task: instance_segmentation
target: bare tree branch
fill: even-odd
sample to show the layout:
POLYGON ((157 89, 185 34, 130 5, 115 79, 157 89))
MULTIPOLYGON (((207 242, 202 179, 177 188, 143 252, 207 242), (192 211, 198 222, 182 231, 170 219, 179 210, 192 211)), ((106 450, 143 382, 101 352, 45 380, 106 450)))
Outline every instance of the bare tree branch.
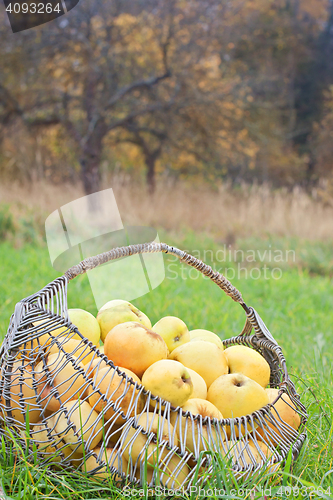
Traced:
POLYGON ((108 102, 105 108, 106 109, 113 107, 116 103, 126 95, 132 91, 137 89, 144 88, 149 88, 155 85, 162 80, 170 77, 171 75, 170 71, 167 72, 160 76, 150 78, 150 79, 135 82, 129 85, 124 87, 117 92, 108 102))
POLYGON ((121 119, 117 120, 109 125, 108 126, 108 132, 118 127, 124 126, 127 123, 139 116, 142 116, 157 111, 161 111, 165 109, 168 109, 173 106, 175 102, 174 99, 172 99, 164 103, 160 103, 149 105, 144 108, 135 111, 129 114, 125 117, 121 119))

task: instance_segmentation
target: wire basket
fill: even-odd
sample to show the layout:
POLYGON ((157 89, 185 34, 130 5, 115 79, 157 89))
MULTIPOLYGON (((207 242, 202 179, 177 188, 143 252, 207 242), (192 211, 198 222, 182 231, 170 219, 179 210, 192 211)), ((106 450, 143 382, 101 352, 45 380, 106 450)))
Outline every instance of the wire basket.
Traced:
POLYGON ((14 435, 19 440, 31 460, 38 458, 39 463, 70 469, 79 468, 103 480, 112 474, 114 481, 153 485, 159 484, 169 488, 186 490, 207 480, 214 472, 213 460, 215 456, 228 460, 236 476, 248 477, 265 466, 275 470, 283 463, 291 449, 293 460, 297 458, 306 436, 305 428, 307 413, 288 374, 286 362, 281 349, 255 310, 245 304, 239 291, 222 275, 188 253, 163 243, 148 243, 116 248, 97 256, 86 259, 49 284, 39 292, 19 302, 11 318, 9 328, 1 348, 0 408, 1 432, 8 447, 14 435), (153 252, 163 252, 177 256, 181 262, 192 266, 210 279, 243 308, 246 315, 245 326, 239 335, 223 341, 225 347, 240 344, 256 349, 268 362, 271 370, 270 387, 279 388, 278 398, 283 400, 300 416, 300 426, 297 430, 284 421, 272 403, 251 414, 236 418, 219 420, 184 412, 146 390, 143 386, 117 367, 69 321, 67 306, 67 285, 70 280, 106 262, 130 255, 153 252), (73 338, 81 340, 69 354, 63 346, 73 338), (103 369, 103 377, 95 377, 103 369))

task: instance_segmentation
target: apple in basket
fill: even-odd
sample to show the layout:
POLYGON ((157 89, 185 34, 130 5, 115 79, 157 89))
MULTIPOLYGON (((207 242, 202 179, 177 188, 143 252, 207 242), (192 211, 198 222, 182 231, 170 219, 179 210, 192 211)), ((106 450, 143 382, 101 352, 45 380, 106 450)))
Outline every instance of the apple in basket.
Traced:
MULTIPOLYGON (((59 337, 64 339, 67 336, 73 339, 79 340, 83 339, 78 333, 70 332, 69 328, 65 326, 60 326, 54 325, 51 319, 45 318, 46 319, 33 321, 33 324, 36 328, 36 332, 38 335, 38 340, 37 338, 33 340, 33 348, 35 348, 39 345, 45 348, 50 345, 52 341, 52 337, 59 337)), ((96 346, 98 345, 101 337, 100 327, 96 318, 90 312, 77 308, 72 309, 68 309, 68 315, 71 323, 78 329, 82 336, 86 338, 96 346)))
MULTIPOLYGON (((89 385, 88 391, 89 403, 98 413, 103 413, 105 421, 115 417, 115 410, 111 408, 109 402, 112 401, 115 409, 121 409, 127 418, 132 417, 136 414, 142 411, 144 404, 144 399, 142 394, 135 387, 134 383, 136 382, 138 387, 141 383, 140 379, 131 370, 121 367, 118 369, 124 374, 120 374, 110 367, 106 367, 99 370, 93 378, 94 387, 89 385)), ((121 425, 124 420, 121 414, 113 421, 121 425)))
POLYGON ((36 366, 35 373, 37 390, 39 397, 39 401, 42 407, 52 412, 56 411, 60 409, 61 404, 72 399, 82 399, 88 384, 83 376, 84 366, 74 355, 67 356, 63 353, 59 352, 47 356, 36 366))
MULTIPOLYGON (((189 373, 186 367, 177 361, 171 360, 161 360, 152 364, 144 373, 142 377, 142 383, 146 389, 150 391, 154 396, 158 396, 163 399, 170 402, 174 407, 181 406, 189 399, 193 391, 193 384, 189 373)), ((150 404, 155 405, 155 400, 152 400, 150 404)))
MULTIPOLYGON (((222 413, 210 402, 206 400, 198 398, 194 398, 188 400, 182 407, 183 413, 189 412, 192 416, 179 415, 178 412, 171 412, 171 422, 176 430, 179 437, 185 437, 185 445, 187 450, 197 455, 202 451, 208 449, 210 440, 208 432, 207 423, 202 421, 207 417, 218 419, 222 419, 223 417, 222 413), (203 419, 192 418, 196 416, 201 416, 203 419)), ((218 436, 214 434, 215 429, 213 425, 210 428, 214 440, 218 441, 218 436)))
MULTIPOLYGON (((217 407, 222 413, 224 418, 232 418, 244 416, 258 410, 268 404, 269 399, 267 393, 263 387, 255 381, 246 376, 241 373, 231 373, 219 377, 212 383, 208 390, 207 399, 217 407)), ((235 429, 237 434, 239 430, 235 429)), ((250 426, 248 431, 251 431, 250 426)))
POLYGON ((269 439, 278 445, 279 438, 275 435, 282 436, 281 428, 291 434, 299 428, 301 422, 299 414, 296 411, 295 405, 287 394, 283 393, 281 397, 274 403, 278 396, 279 394, 279 389, 275 388, 266 388, 265 391, 268 397, 269 403, 274 404, 271 413, 274 421, 270 421, 266 420, 266 424, 263 425, 263 428, 258 428, 257 431, 261 438, 265 438, 265 434, 269 434, 269 439), (292 428, 288 430, 287 425, 292 428), (277 427, 280 426, 280 429, 277 427))
POLYGON ((208 387, 212 384, 214 380, 220 376, 228 373, 228 367, 226 358, 223 349, 213 343, 201 340, 186 343, 176 348, 170 353, 169 358, 180 362, 185 366, 197 372, 205 381, 208 387))
POLYGON ((152 328, 152 330, 160 335, 165 341, 170 352, 171 352, 177 347, 185 343, 190 341, 190 335, 187 327, 185 323, 180 319, 176 317, 172 316, 167 316, 160 319, 152 328))
POLYGON ((203 329, 194 329, 196 330, 191 330, 189 333, 190 337, 190 341, 204 340, 205 341, 214 343, 219 347, 224 350, 223 344, 221 340, 218 335, 210 331, 203 329))
POLYGON ((258 383, 264 388, 269 384, 270 378, 270 366, 263 356, 257 351, 249 347, 241 345, 235 345, 225 349, 224 353, 227 359, 229 369, 229 373, 242 373, 258 383))
POLYGON ((26 363, 20 359, 14 361, 12 366, 2 367, 1 372, 1 378, 4 377, 4 386, 0 399, 0 403, 3 407, 5 412, 11 412, 12 418, 21 423, 25 423, 28 417, 29 424, 39 422, 41 409, 37 401, 37 394, 34 385, 34 377, 32 367, 31 365, 26 363))
POLYGON ((106 303, 99 311, 97 315, 97 320, 100 326, 101 332, 101 339, 104 343, 108 333, 117 325, 127 322, 136 322, 142 324, 147 328, 151 328, 151 323, 148 317, 132 304, 129 302, 117 299, 106 303))
POLYGON ((136 374, 140 379, 148 367, 155 362, 167 358, 169 353, 167 345, 160 335, 149 329, 140 323, 130 321, 116 325, 105 337, 104 350, 105 354, 115 365, 127 368, 136 374))

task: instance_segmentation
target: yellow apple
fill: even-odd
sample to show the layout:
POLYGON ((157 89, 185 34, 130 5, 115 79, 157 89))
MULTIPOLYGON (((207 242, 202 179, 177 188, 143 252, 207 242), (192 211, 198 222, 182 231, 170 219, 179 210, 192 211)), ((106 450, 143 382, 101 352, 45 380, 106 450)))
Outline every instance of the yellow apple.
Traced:
MULTIPOLYGON (((190 399, 182 406, 183 413, 190 412, 193 416, 183 416, 179 417, 176 412, 171 412, 171 422, 180 437, 185 438, 185 447, 198 459, 200 452, 208 449, 211 440, 207 428, 207 423, 200 422, 200 419, 193 419, 194 416, 200 415, 204 418, 209 417, 210 419, 214 418, 219 419, 223 418, 222 413, 211 403, 209 401, 198 398, 190 399)), ((212 439, 213 439, 216 445, 219 441, 214 426, 210 426, 210 430, 213 435, 212 439)))
POLYGON ((7 366, 7 368, 3 367, 1 371, 1 377, 4 377, 2 393, 0 397, 0 402, 3 407, 4 412, 11 412, 12 417, 17 421, 23 424, 28 420, 29 424, 33 424, 39 421, 42 408, 37 402, 37 393, 34 387, 34 377, 31 366, 30 364, 25 364, 23 360, 15 360, 12 367, 11 372, 7 366))
POLYGON ((213 382, 216 379, 220 376, 228 373, 228 367, 226 358, 223 350, 213 343, 199 340, 195 342, 189 342, 178 347, 172 351, 169 356, 170 359, 179 361, 185 366, 194 370, 204 379, 208 388, 213 382))
MULTIPOLYGON (((34 338, 32 342, 33 344, 33 348, 36 352, 40 347, 44 349, 50 345, 52 340, 52 337, 56 337, 61 334, 69 333, 69 327, 63 326, 59 326, 54 324, 54 319, 45 318, 41 320, 37 320, 33 322, 33 326, 37 328, 36 329, 34 335, 37 334, 37 338, 34 338)), ((28 341, 28 346, 30 349, 30 344, 28 341)))
POLYGON ((219 347, 222 349, 224 349, 223 343, 222 342, 218 335, 210 331, 203 329, 197 329, 189 331, 190 337, 190 341, 193 341, 202 340, 214 343, 219 347))
POLYGON ((96 357, 92 359, 92 361, 86 364, 85 367, 85 371, 86 375, 90 378, 94 378, 97 372, 104 368, 110 368, 110 367, 105 360, 98 356, 96 356, 96 357))
POLYGON ((119 446, 121 434, 123 429, 126 422, 123 418, 121 423, 116 423, 112 420, 109 420, 104 423, 105 432, 106 438, 106 443, 107 447, 114 448, 119 446))
POLYGON ((247 442, 245 443, 241 441, 236 441, 236 443, 231 446, 227 453, 222 451, 221 455, 227 459, 227 460, 232 459, 233 464, 238 463, 241 467, 245 468, 250 465, 256 465, 258 456, 261 462, 260 454, 256 448, 247 442))
MULTIPOLYGON (((110 367, 99 369, 93 380, 96 390, 91 385, 88 389, 89 402, 92 407, 99 413, 103 412, 105 421, 115 416, 115 410, 111 408, 104 410, 108 403, 104 401, 99 393, 100 392, 107 397, 109 401, 113 401, 117 409, 121 409, 124 414, 129 418, 134 416, 142 411, 144 403, 144 397, 138 391, 131 382, 135 382, 139 385, 141 384, 140 380, 131 370, 121 367, 118 368, 129 377, 126 383, 126 378, 118 374, 115 370, 110 367)), ((124 422, 123 416, 119 415, 114 422, 120 424, 124 422)))
POLYGON ((130 304, 128 301, 120 299, 114 299, 110 301, 109 301, 102 306, 99 310, 99 312, 103 310, 108 309, 121 305, 128 304, 126 305, 130 304))
POLYGON ((81 362, 85 365, 90 362, 92 358, 96 355, 89 345, 85 344, 82 340, 78 340, 77 338, 72 338, 68 339, 64 338, 59 338, 59 343, 60 349, 57 344, 53 344, 48 351, 49 354, 56 354, 63 351, 67 353, 72 354, 81 362))
MULTIPOLYGON (((77 309, 69 309, 68 313, 71 323, 76 326, 80 333, 89 340, 96 346, 98 345, 101 337, 101 332, 99 324, 96 318, 90 313, 82 309, 75 308, 77 309)), ((77 333, 73 338, 82 339, 77 333)))
MULTIPOLYGON (((284 393, 280 399, 275 403, 271 411, 272 417, 277 420, 278 424, 265 420, 266 424, 264 425, 264 429, 257 427, 257 433, 265 439, 265 430, 269 435, 269 439, 276 444, 279 442, 279 438, 275 437, 272 432, 276 433, 278 436, 282 436, 287 429, 285 426, 287 424, 296 431, 300 425, 301 422, 299 414, 296 412, 296 408, 287 394, 284 393), (283 429, 282 432, 277 427, 277 425, 282 425, 283 429)), ((273 388, 267 388, 265 391, 268 397, 268 401, 272 404, 278 396, 279 392, 279 389, 273 388)))
POLYGON ((162 452, 161 450, 165 440, 171 447, 178 446, 178 436, 172 425, 164 418, 156 414, 150 412, 149 414, 142 414, 137 422, 137 426, 142 426, 142 430, 136 429, 129 425, 125 426, 122 432, 121 445, 123 454, 128 462, 132 459, 132 465, 139 459, 144 461, 147 454, 147 468, 153 468, 166 453, 166 449, 162 452), (157 442, 151 441, 148 444, 148 438, 147 434, 154 433, 157 442))
MULTIPOLYGON (((81 334, 96 346, 99 344, 100 338, 100 328, 97 319, 90 313, 82 309, 73 308, 75 309, 68 309, 68 314, 70 322, 79 330, 81 334)), ((73 339, 81 340, 81 336, 79 334, 71 332, 69 327, 65 326, 55 326, 51 319, 46 318, 42 320, 36 320, 33 324, 36 328, 36 332, 39 334, 37 339, 33 339, 33 346, 36 347, 39 345, 44 348, 48 347, 51 343, 53 337, 69 335, 73 339)))
MULTIPOLYGON (((236 441, 234 445, 230 448, 228 453, 226 455, 223 451, 221 456, 225 456, 228 458, 232 458, 233 462, 238 464, 245 468, 249 465, 256 465, 262 462, 267 460, 271 457, 273 453, 267 446, 262 443, 258 442, 258 448, 252 440, 247 441, 249 442, 236 441)), ((270 465, 269 469, 275 466, 270 465)))
POLYGON ((103 427, 102 420, 98 418, 98 414, 90 405, 87 401, 69 401, 63 405, 62 411, 55 416, 55 431, 61 436, 62 440, 70 446, 73 450, 84 453, 84 443, 90 449, 94 449, 101 440, 103 436, 103 427), (68 413, 68 418, 65 413, 65 409, 68 413), (75 424, 70 428, 69 429, 70 424, 75 424))
MULTIPOLYGON (((176 490, 183 486, 190 472, 189 466, 177 455, 174 454, 170 457, 162 457, 158 465, 153 472, 154 478, 158 477, 159 482, 163 487, 176 490)), ((155 478, 155 484, 157 482, 155 478)))
POLYGON ((82 472, 90 473, 91 472, 98 467, 100 467, 100 469, 94 473, 94 477, 100 479, 104 479, 108 477, 112 474, 116 481, 121 480, 123 474, 127 473, 128 462, 119 452, 119 450, 109 447, 103 447, 99 446, 93 449, 94 454, 89 457, 82 466, 82 472), (118 472, 114 477, 114 473, 111 473, 111 468, 116 468, 118 472))
POLYGON ((85 392, 88 383, 85 380, 79 369, 85 370, 82 362, 78 362, 76 356, 72 355, 67 359, 66 355, 62 353, 48 355, 45 360, 45 367, 42 360, 36 367, 36 371, 37 391, 40 398, 40 404, 49 411, 54 412, 60 409, 60 404, 71 399, 75 399, 82 398, 85 392), (76 364, 77 368, 73 366, 72 361, 76 364))
POLYGON ((166 344, 160 335, 150 330, 140 323, 132 322, 125 322, 114 327, 107 335, 105 339, 104 350, 105 354, 115 365, 124 367, 130 369, 140 378, 148 367, 155 362, 167 358, 169 352, 166 344))
POLYGON ((180 362, 166 359, 153 363, 144 373, 142 377, 142 383, 146 390, 149 390, 154 396, 158 396, 163 399, 170 402, 175 407, 183 405, 189 398, 193 390, 193 384, 188 371, 180 362))
POLYGON ((220 419, 224 419, 222 414, 215 405, 210 402, 210 401, 198 398, 194 398, 188 400, 182 407, 183 412, 191 412, 194 416, 199 415, 206 417, 220 419))
POLYGON ((107 303, 100 309, 97 315, 97 320, 100 326, 101 332, 101 338, 104 343, 105 339, 110 330, 111 330, 117 325, 127 322, 135 322, 139 323, 143 325, 147 328, 151 328, 151 323, 148 317, 137 308, 129 302, 123 301, 124 302, 116 305, 112 304, 115 301, 111 301, 111 303, 107 303))
POLYGON ((254 380, 264 388, 269 384, 270 378, 270 367, 268 363, 260 353, 255 350, 243 345, 237 345, 226 348, 224 352, 229 366, 229 373, 241 373, 254 380))
POLYGON ((257 445, 251 438, 249 441, 249 445, 253 448, 255 449, 256 453, 252 453, 256 455, 255 456, 257 462, 268 459, 273 455, 274 451, 269 448, 266 444, 259 440, 257 440, 257 445), (261 456, 264 455, 264 458, 261 456))
POLYGON ((224 418, 232 418, 244 416, 258 410, 268 404, 268 396, 265 390, 260 384, 240 373, 234 373, 221 376, 214 381, 208 390, 207 399, 217 407, 222 413, 224 418))
POLYGON ((38 449, 44 453, 42 454, 49 455, 53 460, 51 461, 61 461, 61 457, 57 447, 55 445, 57 440, 57 436, 54 432, 54 416, 52 415, 46 420, 46 424, 40 421, 35 425, 30 433, 30 437, 35 443, 38 449))
POLYGON ((33 430, 29 436, 35 443, 38 449, 49 462, 54 463, 63 463, 63 456, 66 460, 68 457, 74 466, 77 461, 81 460, 83 455, 77 451, 73 451, 68 445, 64 447, 64 443, 62 440, 57 434, 55 430, 56 415, 51 415, 44 423, 41 421, 34 425, 33 430))
POLYGON ((185 323, 180 319, 176 317, 172 316, 166 316, 159 320, 152 328, 152 330, 160 335, 165 341, 170 352, 171 352, 177 347, 185 343, 190 341, 190 337, 188 329, 185 323))
POLYGON ((144 463, 143 462, 143 465, 141 461, 142 467, 140 467, 140 462, 138 465, 135 472, 135 478, 139 480, 141 485, 143 486, 144 484, 148 485, 152 482, 154 475, 154 469, 152 468, 146 468, 144 463))
POLYGON ((196 398, 205 399, 207 398, 207 386, 205 380, 196 372, 190 368, 187 368, 188 371, 190 375, 193 385, 193 391, 191 395, 190 394, 190 399, 196 398))

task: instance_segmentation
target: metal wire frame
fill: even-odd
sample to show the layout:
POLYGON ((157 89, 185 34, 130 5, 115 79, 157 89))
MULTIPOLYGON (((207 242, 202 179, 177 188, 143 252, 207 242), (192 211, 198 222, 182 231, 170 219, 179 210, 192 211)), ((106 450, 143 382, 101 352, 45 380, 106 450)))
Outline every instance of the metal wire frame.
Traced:
POLYGON ((98 256, 86 259, 38 292, 17 304, 0 351, 0 404, 1 432, 8 441, 13 434, 9 429, 16 429, 23 446, 29 447, 31 460, 36 454, 43 463, 59 463, 63 466, 84 468, 89 458, 93 457, 96 467, 91 471, 99 477, 109 472, 117 481, 130 481, 139 485, 145 477, 150 485, 156 483, 158 474, 163 485, 172 488, 181 487, 187 489, 193 484, 198 485, 213 473, 214 454, 230 459, 234 473, 246 477, 265 466, 277 466, 284 461, 291 447, 293 459, 297 458, 306 436, 305 428, 307 413, 288 374, 286 363, 282 351, 256 311, 245 304, 239 291, 222 275, 186 252, 162 243, 149 243, 117 248, 98 256), (223 341, 225 347, 241 344, 254 348, 264 356, 271 368, 270 386, 279 388, 279 395, 275 402, 281 398, 290 406, 285 396, 289 397, 293 408, 301 417, 301 426, 297 431, 282 420, 272 403, 252 414, 237 418, 218 420, 185 412, 154 396, 117 367, 70 323, 67 308, 67 284, 71 279, 105 262, 133 254, 160 251, 175 255, 183 262, 197 269, 211 280, 244 309, 246 316, 245 326, 239 335, 223 341), (73 413, 92 400, 91 395, 97 396, 82 424, 84 431, 73 422, 73 413), (101 380, 97 377, 98 367, 109 367, 103 378, 108 381, 107 390, 100 391, 101 380), (60 384, 55 385, 55 379, 67 365, 73 373, 60 384), (66 342, 75 336, 80 338, 80 345, 70 353, 66 352, 66 342), (136 442, 141 435, 145 437, 142 448, 135 459, 132 453, 136 442), (34 411, 38 413, 38 421, 29 422, 29 436, 25 435, 26 415, 32 416, 34 411), (90 448, 102 425, 102 431, 98 453, 90 448), (50 368, 48 361, 54 349, 58 354, 50 368), (147 463, 158 462, 158 467, 145 469, 147 463), (154 433, 152 422, 157 419, 160 427, 154 433), (68 410, 68 402, 77 399, 76 404, 68 410), (197 478, 196 467, 206 472, 197 478), (59 424, 65 417, 67 424, 63 430, 59 424), (262 443, 266 445, 270 456, 263 451, 262 443), (105 453, 108 448, 114 449, 110 456, 105 453), (26 387, 30 388, 30 396, 25 395, 26 387), (162 433, 167 424, 167 438, 162 433), (48 406, 56 409, 51 415, 48 406), (128 463, 124 457, 126 453, 130 456, 128 463), (69 435, 73 440, 68 447, 69 435), (41 440, 41 427, 45 432, 41 440))

